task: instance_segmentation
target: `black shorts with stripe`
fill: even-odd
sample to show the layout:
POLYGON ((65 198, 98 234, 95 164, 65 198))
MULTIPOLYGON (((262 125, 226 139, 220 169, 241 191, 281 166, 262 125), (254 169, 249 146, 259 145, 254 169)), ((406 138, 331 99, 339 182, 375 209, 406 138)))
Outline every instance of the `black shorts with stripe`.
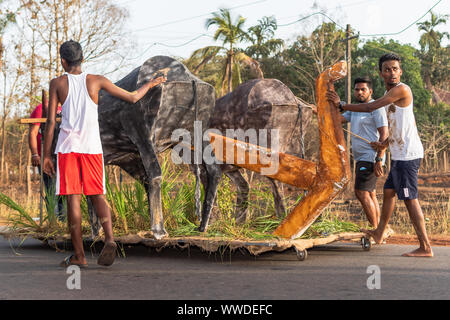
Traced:
POLYGON ((412 160, 404 161, 391 160, 391 168, 387 179, 384 186, 384 189, 394 189, 396 193, 399 200, 410 200, 418 198, 418 171, 421 163, 421 159, 416 159, 412 160))
POLYGON ((376 188, 377 177, 374 172, 374 167, 375 163, 371 162, 363 161, 357 161, 355 169, 355 189, 357 190, 368 191, 373 192, 376 188))

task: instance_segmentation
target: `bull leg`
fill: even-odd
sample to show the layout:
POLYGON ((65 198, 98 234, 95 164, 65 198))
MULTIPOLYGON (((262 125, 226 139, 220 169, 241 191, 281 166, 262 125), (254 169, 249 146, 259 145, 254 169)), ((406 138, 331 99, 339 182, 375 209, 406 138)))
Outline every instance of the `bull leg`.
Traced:
POLYGON ((274 198, 274 205, 277 217, 279 218, 283 217, 286 210, 284 206, 283 201, 280 195, 278 187, 275 180, 270 178, 268 178, 269 181, 272 189, 272 193, 274 198))
POLYGON ((164 227, 164 220, 162 212, 161 193, 161 189, 162 173, 156 154, 151 146, 149 145, 146 153, 140 151, 143 164, 146 172, 147 178, 144 183, 147 193, 149 204, 149 211, 151 222, 151 230, 155 239, 160 239, 168 235, 164 227))
POLYGON ((144 134, 145 129, 138 131, 139 126, 139 122, 133 123, 132 124, 131 119, 125 119, 123 116, 121 119, 123 127, 127 129, 127 134, 130 139, 137 147, 145 171, 145 175, 142 181, 146 189, 149 203, 149 212, 151 223, 151 230, 155 239, 160 239, 168 235, 164 227, 164 223, 161 200, 161 190, 162 172, 157 157, 150 140, 145 138, 148 136, 144 134))
POLYGON ((208 226, 209 221, 211 212, 213 206, 217 191, 218 186, 221 180, 222 175, 222 171, 219 165, 215 164, 210 164, 212 165, 205 164, 204 167, 202 166, 202 181, 204 187, 205 193, 205 198, 203 203, 201 223, 199 229, 200 232, 205 232, 208 226), (205 178, 205 174, 206 172, 206 180, 205 178))
MULTIPOLYGON (((162 179, 161 174, 158 174, 144 182, 144 186, 146 190, 148 198, 149 204, 149 213, 151 221, 151 230, 153 235, 155 239, 160 239, 165 237, 168 235, 164 227, 164 220, 162 212, 161 195, 161 183, 162 179)), ((159 163, 157 168, 153 167, 154 171, 160 170, 159 163)))
POLYGON ((98 218, 91 200, 90 196, 87 196, 86 198, 88 210, 89 220, 91 227, 91 231, 93 239, 99 235, 100 228, 102 227, 98 218))
POLYGON ((248 183, 242 175, 238 169, 237 170, 224 173, 231 179, 238 189, 237 193, 237 197, 235 213, 236 221, 239 222, 244 222, 246 218, 248 210, 249 187, 248 183))

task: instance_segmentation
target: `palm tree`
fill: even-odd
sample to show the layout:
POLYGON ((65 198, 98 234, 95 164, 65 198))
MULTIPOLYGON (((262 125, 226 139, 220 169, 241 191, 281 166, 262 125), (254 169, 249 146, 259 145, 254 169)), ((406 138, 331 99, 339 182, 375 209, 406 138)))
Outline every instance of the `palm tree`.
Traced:
POLYGON ((266 16, 259 20, 258 19, 258 24, 249 28, 248 32, 252 45, 247 48, 246 51, 249 55, 254 57, 257 59, 266 58, 272 53, 283 46, 284 42, 282 39, 274 39, 275 32, 277 29, 277 24, 276 20, 273 16, 269 17, 266 16))
POLYGON ((432 90, 432 83, 431 79, 434 69, 437 64, 437 58, 439 54, 441 47, 441 42, 444 37, 449 38, 449 32, 440 32, 435 30, 437 26, 441 24, 445 24, 448 18, 448 15, 437 15, 430 11, 431 17, 429 21, 425 21, 421 23, 417 23, 419 31, 424 31, 420 38, 419 43, 421 47, 421 53, 423 70, 423 74, 426 86, 428 90, 432 90))
POLYGON ((221 8, 218 13, 214 13, 212 18, 207 19, 205 26, 208 30, 212 26, 218 26, 214 36, 214 40, 222 40, 223 46, 208 46, 194 51, 188 61, 200 60, 200 63, 194 67, 194 73, 197 74, 199 70, 220 53, 225 53, 226 59, 224 63, 224 69, 222 83, 222 96, 225 91, 225 84, 227 84, 228 93, 232 91, 232 79, 233 69, 236 71, 239 83, 241 82, 240 69, 239 64, 243 63, 247 64, 252 68, 257 71, 259 77, 264 77, 257 61, 249 57, 240 49, 236 47, 241 41, 248 40, 248 36, 243 27, 245 20, 241 15, 233 22, 230 12, 230 10, 221 8))
POLYGON ((423 51, 431 51, 435 49, 440 47, 441 40, 445 37, 449 37, 448 32, 440 32, 435 30, 436 27, 441 24, 446 24, 449 15, 440 15, 442 16, 437 15, 430 11, 431 16, 431 20, 420 23, 417 23, 419 31, 424 31, 425 33, 421 35, 419 42, 423 51))

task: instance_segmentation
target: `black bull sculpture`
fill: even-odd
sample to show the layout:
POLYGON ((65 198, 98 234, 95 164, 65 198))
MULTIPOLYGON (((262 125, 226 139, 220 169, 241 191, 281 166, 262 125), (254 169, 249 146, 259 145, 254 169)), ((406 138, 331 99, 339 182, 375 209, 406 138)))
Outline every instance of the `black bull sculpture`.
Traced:
MULTIPOLYGON (((148 198, 152 232, 154 237, 158 239, 166 236, 161 204, 161 169, 156 155, 178 144, 171 139, 173 131, 177 129, 186 129, 194 138, 194 121, 201 121, 203 131, 209 128, 215 128, 225 133, 225 129, 279 129, 279 139, 280 151, 302 157, 303 151, 301 142, 306 128, 311 120, 311 110, 308 105, 296 98, 284 84, 275 79, 259 79, 246 82, 227 95, 216 101, 213 87, 194 76, 183 64, 167 56, 155 56, 114 84, 128 91, 134 91, 159 70, 169 68, 166 83, 152 89, 137 104, 131 104, 116 98, 104 92, 100 92, 98 108, 100 132, 104 155, 105 165, 117 165, 145 186, 148 198)), ((206 230, 219 183, 223 173, 227 174, 236 185, 238 189, 236 212, 238 218, 243 219, 246 215, 248 195, 248 184, 235 166, 224 164, 207 164, 203 162, 197 166, 191 165, 197 178, 200 178, 205 190, 205 197, 202 207, 200 231, 206 230)), ((280 214, 284 209, 276 183, 270 178, 277 213, 280 214)), ((89 216, 93 234, 98 235, 100 224, 88 199, 89 216)), ((196 202, 197 212, 200 219, 200 204, 196 202)), ((196 187, 196 200, 200 198, 196 187)))
MULTIPOLYGON (((142 66, 135 69, 115 85, 132 92, 137 89, 156 72, 161 69, 170 68, 167 74, 167 81, 164 85, 153 88, 139 101, 135 104, 131 104, 116 98, 104 92, 100 92, 98 113, 100 132, 104 155, 105 164, 117 165, 144 185, 147 193, 149 204, 149 213, 151 221, 151 230, 155 238, 161 238, 167 235, 165 230, 161 204, 161 168, 156 155, 171 147, 175 144, 171 139, 172 132, 178 128, 187 129, 193 136, 194 126, 194 121, 201 121, 203 128, 206 128, 215 102, 215 95, 214 88, 191 74, 185 66, 172 58, 164 56, 157 56, 147 60, 142 66)), ((95 216, 90 209, 91 225, 99 227, 95 216)), ((93 229, 94 234, 98 233, 93 229)))

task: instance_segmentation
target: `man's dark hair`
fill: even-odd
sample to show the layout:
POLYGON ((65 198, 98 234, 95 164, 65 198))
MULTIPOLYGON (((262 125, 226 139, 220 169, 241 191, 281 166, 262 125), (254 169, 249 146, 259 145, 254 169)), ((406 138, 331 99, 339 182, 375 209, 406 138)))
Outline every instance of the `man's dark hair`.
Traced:
POLYGON ((83 59, 83 54, 81 45, 77 42, 72 40, 71 40, 64 42, 60 47, 59 51, 61 58, 64 58, 67 62, 70 67, 80 65, 83 59))
POLYGON ((366 83, 368 87, 368 88, 372 89, 372 82, 370 78, 366 76, 362 76, 364 77, 359 77, 354 80, 354 86, 358 83, 366 83))
POLYGON ((401 60, 400 56, 397 55, 393 53, 387 53, 383 55, 379 58, 379 70, 382 71, 382 64, 387 61, 391 61, 394 60, 399 62, 399 65, 401 65, 401 60))

